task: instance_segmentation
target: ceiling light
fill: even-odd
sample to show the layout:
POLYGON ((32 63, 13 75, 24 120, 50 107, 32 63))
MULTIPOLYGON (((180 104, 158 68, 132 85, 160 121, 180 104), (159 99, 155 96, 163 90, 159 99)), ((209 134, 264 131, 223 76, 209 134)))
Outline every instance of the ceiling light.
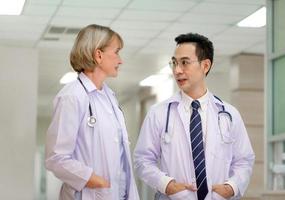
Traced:
POLYGON ((169 65, 166 66, 159 71, 159 74, 166 74, 171 75, 172 73, 172 71, 169 65))
POLYGON ((237 26, 242 27, 252 27, 256 28, 261 27, 266 25, 266 7, 263 7, 261 8, 255 12, 238 23, 237 26))
POLYGON ((141 81, 140 81, 139 85, 142 86, 154 86, 161 82, 162 82, 168 79, 169 77, 168 75, 162 74, 155 74, 157 75, 152 75, 148 77, 141 81))
POLYGON ((25 1, 26 0, 0 0, 0 15, 20 15, 22 11, 25 1))
POLYGON ((66 84, 73 81, 77 79, 78 75, 77 72, 67 72, 60 80, 60 84, 66 84))

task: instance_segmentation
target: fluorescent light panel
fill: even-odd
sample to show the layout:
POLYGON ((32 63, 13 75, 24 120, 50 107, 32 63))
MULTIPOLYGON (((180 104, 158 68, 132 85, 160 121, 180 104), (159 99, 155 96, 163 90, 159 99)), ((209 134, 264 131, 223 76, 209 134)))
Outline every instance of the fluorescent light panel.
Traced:
POLYGON ((169 76, 164 74, 154 74, 156 75, 152 75, 148 77, 141 81, 140 81, 139 85, 142 86, 154 86, 161 82, 162 82, 168 79, 169 76))
POLYGON ((77 79, 78 75, 76 72, 68 72, 64 75, 63 76, 60 80, 60 84, 66 84, 73 81, 77 79))
POLYGON ((264 6, 255 12, 238 23, 237 26, 242 27, 251 27, 256 28, 261 27, 266 25, 266 7, 264 6))
POLYGON ((162 68, 159 72, 159 74, 164 74, 171 75, 172 73, 172 71, 169 65, 166 65, 166 66, 162 68))
POLYGON ((156 85, 162 82, 167 80, 170 76, 172 73, 172 71, 169 65, 167 65, 161 69, 158 73, 150 76, 141 81, 140 81, 139 85, 142 86, 151 86, 151 87, 156 85))
POLYGON ((0 15, 20 15, 22 11, 23 7, 25 3, 25 0, 0 0, 0 15))

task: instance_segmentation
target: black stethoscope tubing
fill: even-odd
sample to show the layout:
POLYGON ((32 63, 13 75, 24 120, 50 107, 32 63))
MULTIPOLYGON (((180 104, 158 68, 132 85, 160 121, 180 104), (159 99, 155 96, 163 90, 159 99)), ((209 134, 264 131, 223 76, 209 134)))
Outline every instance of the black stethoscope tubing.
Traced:
MULTIPOLYGON (((92 108, 91 109, 90 99, 89 102, 89 106, 88 104, 89 108, 89 117, 87 119, 87 125, 92 128, 93 128, 97 120, 96 119, 93 115, 92 108)), ((88 95, 88 92, 86 88, 80 78, 78 76, 78 79, 80 83, 84 89, 87 95, 88 95)))
MULTIPOLYGON (((80 83, 88 95, 88 92, 86 88, 80 78, 78 76, 78 79, 80 83)), ((93 114, 90 102, 89 103, 89 116, 93 116, 93 114)))

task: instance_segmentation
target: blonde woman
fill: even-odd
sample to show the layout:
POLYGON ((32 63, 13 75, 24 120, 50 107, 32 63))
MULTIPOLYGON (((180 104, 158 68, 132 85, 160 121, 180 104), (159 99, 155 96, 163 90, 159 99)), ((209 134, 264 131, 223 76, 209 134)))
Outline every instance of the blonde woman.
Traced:
POLYGON ((70 62, 73 68, 78 74, 78 79, 75 81, 66 85, 56 96, 54 100, 54 111, 50 126, 47 132, 46 147, 46 168, 54 173, 63 183, 60 193, 60 200, 71 200, 75 199, 86 200, 135 200, 139 199, 131 166, 131 161, 127 131, 125 125, 123 114, 119 108, 117 100, 113 91, 103 82, 110 77, 117 77, 119 66, 122 62, 119 53, 123 46, 123 41, 119 34, 115 32, 108 27, 92 24, 84 28, 79 32, 70 55, 70 62))

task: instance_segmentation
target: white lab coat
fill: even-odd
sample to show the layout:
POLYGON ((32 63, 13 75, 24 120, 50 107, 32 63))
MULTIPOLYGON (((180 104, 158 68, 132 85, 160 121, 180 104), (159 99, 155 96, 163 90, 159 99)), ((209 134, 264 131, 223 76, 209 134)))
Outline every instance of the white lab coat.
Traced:
POLYGON ((87 89, 88 95, 78 80, 65 86, 56 97, 54 101, 54 111, 51 123, 47 132, 46 147, 46 168, 54 173, 58 178, 64 182, 60 194, 59 200, 119 200, 120 168, 120 143, 118 131, 121 131, 124 149, 127 162, 127 188, 129 197, 128 200, 139 200, 132 169, 131 160, 128 137, 123 114, 119 107, 113 91, 105 84, 103 88, 109 98, 114 110, 109 112, 101 106, 95 100, 98 93, 94 84, 82 73, 79 76, 87 89), (110 182, 112 188, 98 189, 94 189, 86 188, 85 186, 90 177, 92 172, 103 177, 110 182), (89 101, 92 106, 94 114, 97 120, 93 129, 87 125, 87 119, 89 115, 88 107, 89 101), (113 122, 117 117, 121 128, 118 129, 113 122))
MULTIPOLYGON (((162 190, 163 186, 163 181, 169 177, 173 178, 178 182, 191 184, 195 175, 193 164, 189 127, 190 119, 186 117, 185 111, 181 102, 181 94, 178 93, 166 101, 152 107, 146 117, 142 126, 140 134, 134 153, 134 168, 140 178, 146 183, 156 190, 162 190), (167 115, 167 107, 170 102, 172 102, 170 113, 168 131, 170 138, 170 143, 165 142, 165 130, 167 115)), ((238 111, 232 106, 226 103, 221 102, 209 92, 209 104, 208 102, 205 148, 206 169, 209 192, 205 200, 212 200, 225 199, 211 190, 213 184, 221 184, 228 182, 235 186, 238 191, 234 198, 239 199, 244 194, 249 182, 255 157, 244 124, 238 111), (228 131, 223 132, 223 137, 221 137, 218 124, 218 113, 221 109, 222 104, 232 116, 233 123, 230 131, 228 124, 222 123, 220 128, 224 128, 228 131), (229 144, 225 142, 229 141, 235 141, 229 144)), ((156 195, 156 199, 163 200, 197 200, 196 192, 186 190, 167 197, 165 194, 156 195)))

